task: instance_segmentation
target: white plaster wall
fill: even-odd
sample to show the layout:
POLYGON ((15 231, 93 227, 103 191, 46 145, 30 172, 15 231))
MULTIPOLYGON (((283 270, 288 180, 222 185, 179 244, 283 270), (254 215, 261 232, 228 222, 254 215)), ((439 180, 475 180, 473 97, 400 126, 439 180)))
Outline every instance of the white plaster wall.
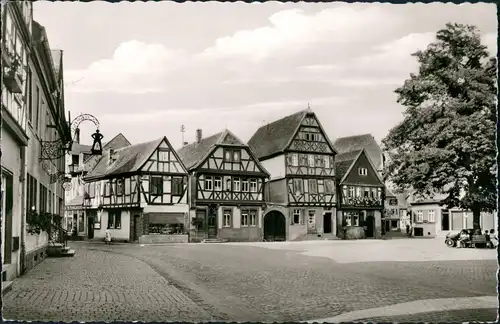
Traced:
POLYGON ((285 156, 286 155, 282 154, 267 160, 261 161, 261 163, 265 169, 269 172, 271 176, 271 180, 277 178, 284 177, 285 175, 285 156))
MULTIPOLYGON (((24 196, 22 184, 19 180, 21 173, 21 148, 10 134, 6 130, 4 127, 1 130, 2 141, 1 139, 2 152, 1 165, 12 173, 12 180, 13 184, 12 193, 13 197, 12 218, 12 237, 20 237, 21 233, 22 208, 23 198, 24 196)), ((19 250, 11 253, 11 263, 13 266, 12 270, 17 270, 11 275, 16 277, 19 272, 19 262, 20 248, 19 250)), ((2 213, 2 240, 4 234, 3 211, 2 213)), ((1 247, 2 259, 3 262, 3 244, 1 247)))
POLYGON ((172 205, 146 205, 143 210, 144 213, 162 212, 165 213, 187 213, 189 212, 189 208, 188 204, 176 204, 172 205))
MULTIPOLYGON (((130 231, 130 212, 127 210, 121 210, 121 229, 110 229, 110 234, 111 232, 112 239, 116 239, 129 240, 130 236, 129 237, 130 231)), ((94 229, 94 238, 104 238, 107 229, 108 219, 108 210, 103 210, 101 217, 101 229, 94 229)))

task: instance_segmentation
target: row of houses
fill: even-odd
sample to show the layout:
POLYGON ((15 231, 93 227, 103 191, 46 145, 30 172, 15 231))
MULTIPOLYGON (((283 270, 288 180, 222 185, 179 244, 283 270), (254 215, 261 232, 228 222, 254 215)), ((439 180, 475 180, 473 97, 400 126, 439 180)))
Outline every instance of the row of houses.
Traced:
POLYGON ((64 216, 64 195, 59 175, 65 173, 65 164, 60 148, 71 139, 70 130, 65 118, 63 79, 63 51, 51 49, 44 27, 33 20, 32 2, 26 1, 2 2, 1 81, 1 117, 2 121, 1 134, 1 161, 2 275, 2 290, 9 281, 32 268, 46 257, 46 249, 49 238, 45 230, 38 234, 30 230, 33 220, 27 217, 28 213, 33 212, 43 214, 64 216))
MULTIPOLYGON (((76 143, 68 166, 73 170, 74 193, 67 192, 67 227, 76 239, 102 239, 106 230, 110 230, 114 239, 142 243, 179 242, 208 240, 259 241, 292 240, 320 238, 380 238, 390 231, 404 231, 409 224, 414 236, 436 236, 471 225, 458 219, 460 214, 464 220, 469 213, 459 210, 447 210, 440 206, 438 196, 433 200, 417 198, 407 193, 395 195, 385 186, 382 176, 385 160, 382 151, 374 138, 369 134, 341 138, 331 143, 315 113, 307 109, 270 123, 258 129, 248 143, 244 143, 228 130, 204 138, 201 130, 197 130, 196 141, 175 151, 166 137, 132 146, 121 133, 104 145, 104 152, 101 158, 88 155, 89 148, 76 143)), ((494 215, 484 213, 481 222, 484 228, 494 227, 494 215)))
POLYGON ((198 241, 206 239, 218 239, 240 241, 255 241, 294 240, 314 237, 381 238, 385 191, 383 180, 366 149, 361 149, 340 153, 329 139, 315 113, 308 109, 283 118, 259 128, 247 144, 228 130, 206 137, 202 137, 202 130, 197 130, 196 141, 175 151, 166 137, 149 142, 132 145, 120 134, 104 145, 103 156, 99 158, 86 156, 88 149, 77 143, 73 147, 72 157, 68 158, 69 168, 73 170, 74 192, 67 192, 66 226, 76 239, 102 239, 107 228, 115 239, 140 243, 198 241))

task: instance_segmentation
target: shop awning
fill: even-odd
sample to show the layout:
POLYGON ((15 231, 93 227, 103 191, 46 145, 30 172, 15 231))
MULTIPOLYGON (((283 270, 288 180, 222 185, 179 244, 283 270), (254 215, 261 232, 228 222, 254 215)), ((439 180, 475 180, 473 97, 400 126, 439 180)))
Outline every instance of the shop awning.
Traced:
POLYGON ((149 224, 183 224, 185 223, 184 218, 185 220, 184 213, 148 213, 149 219, 149 224))

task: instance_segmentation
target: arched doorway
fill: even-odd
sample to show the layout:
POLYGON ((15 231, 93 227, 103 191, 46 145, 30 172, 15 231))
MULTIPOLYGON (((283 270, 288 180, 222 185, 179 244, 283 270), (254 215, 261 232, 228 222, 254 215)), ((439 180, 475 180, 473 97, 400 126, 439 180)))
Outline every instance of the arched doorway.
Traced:
POLYGON ((281 212, 277 211, 270 211, 264 218, 264 240, 269 241, 286 241, 286 218, 281 212))
POLYGON ((367 225, 366 236, 368 238, 373 238, 375 233, 375 220, 374 216, 368 216, 366 219, 366 227, 367 225))

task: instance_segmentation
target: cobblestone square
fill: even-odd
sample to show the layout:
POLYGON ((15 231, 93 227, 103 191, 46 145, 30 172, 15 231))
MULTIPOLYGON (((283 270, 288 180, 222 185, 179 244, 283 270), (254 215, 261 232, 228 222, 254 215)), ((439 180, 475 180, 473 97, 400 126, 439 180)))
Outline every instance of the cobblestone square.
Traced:
POLYGON ((356 320, 376 318, 390 320, 389 314, 399 321, 440 317, 442 321, 457 320, 463 316, 468 320, 494 318, 496 306, 496 268, 495 251, 466 250, 448 249, 451 255, 445 255, 438 240, 400 240, 396 241, 371 241, 347 242, 327 241, 287 243, 209 244, 134 245, 128 244, 105 245, 101 244, 71 243, 78 253, 74 258, 48 259, 24 276, 16 280, 12 290, 4 296, 3 305, 4 319, 37 320, 93 321, 97 320, 188 321, 310 321, 320 319, 356 320), (414 260, 427 249, 427 258, 422 261, 414 260), (415 251, 399 255, 395 252, 401 250, 415 251), (461 252, 464 259, 459 261, 461 252), (355 256, 348 260, 347 255, 355 256))

